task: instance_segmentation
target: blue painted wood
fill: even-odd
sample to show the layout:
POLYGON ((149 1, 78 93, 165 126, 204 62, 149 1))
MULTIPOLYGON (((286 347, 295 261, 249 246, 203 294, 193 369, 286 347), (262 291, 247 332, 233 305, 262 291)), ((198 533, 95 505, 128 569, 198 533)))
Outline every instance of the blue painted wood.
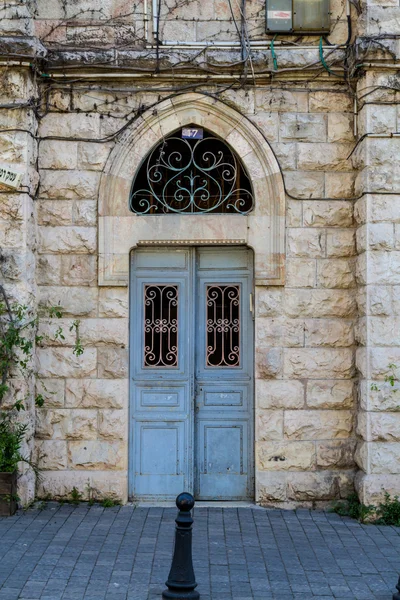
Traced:
POLYGON ((253 326, 249 306, 249 295, 252 290, 252 252, 244 248, 153 248, 136 250, 132 255, 131 270, 131 346, 130 369, 131 383, 131 410, 129 476, 130 497, 144 499, 172 499, 183 490, 194 493, 198 499, 247 499, 253 497, 253 326), (239 285, 241 296, 241 363, 239 368, 206 367, 206 287, 214 283, 239 285), (178 285, 178 366, 171 368, 149 368, 143 366, 144 330, 144 285, 178 285))
POLYGON ((193 400, 191 376, 193 372, 193 356, 189 341, 193 336, 192 314, 190 310, 193 292, 192 254, 190 249, 161 249, 152 248, 136 250, 132 255, 131 270, 131 346, 130 366, 131 388, 131 434, 129 465, 130 495, 135 498, 150 499, 173 499, 183 490, 190 490, 193 486, 192 404, 193 400), (145 285, 178 285, 178 363, 176 367, 144 367, 144 293, 145 285))
POLYGON ((197 325, 196 366, 195 447, 196 461, 195 494, 198 499, 207 500, 241 500, 254 498, 253 458, 253 325, 249 299, 253 289, 252 270, 252 251, 242 248, 202 248, 198 250, 197 271, 197 325), (223 367, 209 367, 206 363, 206 301, 207 287, 211 284, 225 285, 230 284, 240 286, 240 366, 235 368, 223 367))

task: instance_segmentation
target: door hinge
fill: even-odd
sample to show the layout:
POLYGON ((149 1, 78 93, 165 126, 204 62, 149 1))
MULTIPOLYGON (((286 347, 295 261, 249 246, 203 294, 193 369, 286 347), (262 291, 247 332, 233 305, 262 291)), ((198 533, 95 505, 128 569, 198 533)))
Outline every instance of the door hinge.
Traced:
POLYGON ((249 306, 252 317, 254 320, 254 308, 253 297, 253 293, 250 293, 249 296, 249 306))

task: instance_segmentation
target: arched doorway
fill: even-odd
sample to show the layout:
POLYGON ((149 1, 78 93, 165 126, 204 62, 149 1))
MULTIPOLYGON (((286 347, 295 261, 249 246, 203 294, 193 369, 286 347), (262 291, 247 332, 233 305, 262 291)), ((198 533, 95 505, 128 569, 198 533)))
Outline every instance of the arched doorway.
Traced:
MULTIPOLYGON (((250 300, 251 283, 243 296, 243 311, 253 316, 256 335, 261 322, 257 315, 257 305, 263 286, 282 285, 284 281, 284 187, 279 167, 270 146, 258 129, 247 118, 223 103, 202 94, 184 94, 160 103, 157 108, 144 113, 125 133, 111 153, 102 177, 99 196, 99 286, 119 286, 130 285, 132 294, 139 287, 133 280, 139 275, 138 262, 144 258, 144 268, 157 270, 158 285, 165 287, 170 281, 163 284, 161 275, 165 275, 166 266, 172 266, 172 255, 181 257, 181 275, 191 281, 189 295, 184 303, 199 318, 206 313, 200 307, 200 271, 197 266, 209 251, 218 263, 218 279, 224 278, 223 271, 232 268, 229 283, 237 285, 237 274, 233 281, 231 274, 245 261, 247 281, 254 280, 256 296, 250 300), (253 208, 244 214, 226 211, 220 214, 204 211, 193 211, 190 215, 184 212, 141 214, 130 209, 132 183, 150 152, 172 134, 191 126, 200 127, 224 142, 240 158, 250 183, 253 195, 253 208), (156 255, 156 263, 150 265, 156 255)), ((134 462, 141 454, 135 445, 140 439, 130 421, 135 419, 135 411, 132 403, 129 421, 131 474, 135 472, 134 462)), ((239 498, 252 496, 253 466, 243 493, 222 494, 218 497, 239 498)), ((194 448, 188 445, 187 464, 192 461, 189 478, 195 485, 194 448)), ((201 344, 200 336, 193 336, 184 352, 192 355, 201 344)), ((138 315, 145 307, 135 314, 131 313, 132 324, 136 321, 136 331, 144 335, 144 326, 138 315)), ((132 361, 136 347, 143 361, 143 350, 132 332, 131 343, 132 361)), ((167 488, 165 483, 161 494, 141 492, 142 497, 166 497, 167 488)), ((252 337, 248 344, 251 364, 257 351, 252 337)), ((166 433, 160 446, 170 447, 171 433, 166 433)), ((215 447, 223 449, 225 445, 221 435, 215 442, 215 447)), ((134 477, 130 475, 130 496, 134 493, 134 477)), ((133 364, 130 382, 133 391, 135 374, 133 364)), ((190 327, 199 328, 199 324, 189 325, 185 329, 187 340, 190 327)), ((257 406, 251 391, 250 407, 257 406)), ((219 433, 224 428, 220 424, 213 432, 219 433)), ((162 402, 180 403, 174 398, 162 402)), ((181 438, 175 433, 176 444, 179 445, 181 438)), ((152 441, 148 438, 145 443, 151 447, 152 441)), ((191 440, 195 440, 193 420, 193 428, 191 440)), ((195 393, 190 391, 188 397, 193 397, 195 393)), ((178 485, 185 483, 181 477, 178 485)), ((192 374, 197 366, 193 363, 192 374)), ((188 385, 192 385, 189 374, 188 385)), ((251 439, 251 458, 253 452, 251 439)), ((165 456, 167 462, 172 459, 165 456)), ((160 416, 165 420, 165 413, 160 416)))
MULTIPOLYGON (((130 464, 133 496, 137 498, 174 498, 183 488, 192 492, 198 500, 245 500, 253 498, 253 457, 254 453, 253 418, 253 329, 252 314, 253 278, 253 253, 249 248, 237 245, 218 249, 193 245, 192 247, 154 246, 135 250, 132 255, 131 272, 131 378, 132 382, 131 423, 133 445, 130 464)), ((190 125, 174 132, 159 142, 144 160, 134 179, 130 197, 130 209, 137 215, 165 215, 165 228, 170 214, 199 215, 249 214, 254 208, 253 190, 246 171, 237 155, 225 142, 204 129, 190 125)))

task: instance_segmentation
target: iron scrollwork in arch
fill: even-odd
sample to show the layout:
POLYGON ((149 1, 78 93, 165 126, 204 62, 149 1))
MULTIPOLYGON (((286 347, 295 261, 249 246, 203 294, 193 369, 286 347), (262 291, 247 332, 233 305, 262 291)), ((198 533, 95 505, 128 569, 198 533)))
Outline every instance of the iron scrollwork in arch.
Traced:
POLYGON ((183 139, 174 134, 167 138, 153 149, 140 168, 132 186, 130 201, 130 209, 138 214, 195 213, 227 213, 246 214, 253 209, 254 201, 250 181, 240 161, 223 141, 204 131, 204 138, 199 140, 183 139))

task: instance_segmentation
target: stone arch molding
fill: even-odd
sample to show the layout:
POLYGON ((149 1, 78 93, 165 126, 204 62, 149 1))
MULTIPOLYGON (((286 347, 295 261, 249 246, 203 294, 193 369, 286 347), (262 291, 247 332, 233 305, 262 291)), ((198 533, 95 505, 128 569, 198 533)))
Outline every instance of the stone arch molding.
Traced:
POLYGON ((202 94, 190 93, 160 102, 157 107, 145 112, 123 135, 111 152, 102 174, 99 191, 99 286, 127 286, 129 276, 129 253, 135 246, 149 244, 193 245, 206 244, 241 244, 253 248, 255 256, 255 284, 260 285, 282 285, 284 281, 285 192, 279 165, 268 143, 256 126, 247 118, 223 102, 202 94), (191 123, 206 128, 227 142, 241 158, 252 183, 255 200, 255 209, 246 216, 233 214, 195 214, 187 215, 171 214, 155 216, 136 215, 129 210, 129 193, 134 176, 150 150, 164 137, 191 123))

